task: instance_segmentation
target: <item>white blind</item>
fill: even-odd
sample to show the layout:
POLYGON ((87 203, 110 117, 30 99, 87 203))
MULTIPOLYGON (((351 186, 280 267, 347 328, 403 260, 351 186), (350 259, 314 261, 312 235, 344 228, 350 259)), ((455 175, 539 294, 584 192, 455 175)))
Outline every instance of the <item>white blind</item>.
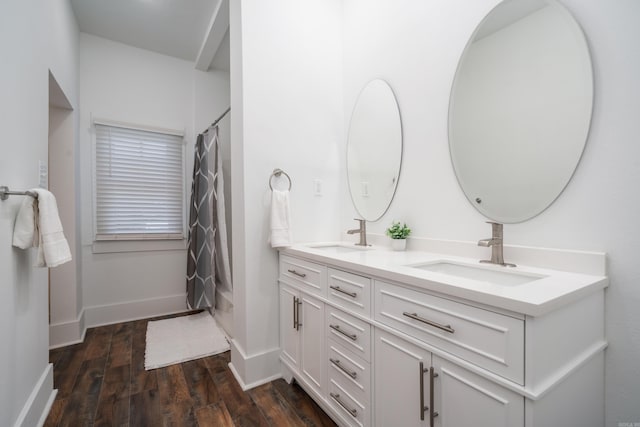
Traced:
POLYGON ((99 124, 96 123, 96 240, 135 239, 162 239, 183 238, 183 210, 184 178, 182 136, 99 124))

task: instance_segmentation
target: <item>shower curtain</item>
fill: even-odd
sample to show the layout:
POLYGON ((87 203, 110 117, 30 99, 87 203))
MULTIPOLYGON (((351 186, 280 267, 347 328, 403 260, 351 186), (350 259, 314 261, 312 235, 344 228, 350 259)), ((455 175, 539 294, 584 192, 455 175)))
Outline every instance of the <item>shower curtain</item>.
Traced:
POLYGON ((219 130, 217 125, 197 137, 195 153, 189 219, 188 253, 186 286, 187 290, 187 305, 189 309, 199 309, 206 308, 213 312, 215 305, 215 289, 217 284, 231 291, 232 285, 230 273, 227 240, 222 162, 219 150, 218 134, 219 130))

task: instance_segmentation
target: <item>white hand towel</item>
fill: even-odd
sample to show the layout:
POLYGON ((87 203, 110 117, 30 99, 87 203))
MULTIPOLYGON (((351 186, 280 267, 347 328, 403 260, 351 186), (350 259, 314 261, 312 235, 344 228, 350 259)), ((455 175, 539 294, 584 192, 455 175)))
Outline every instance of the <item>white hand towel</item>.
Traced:
POLYGON ((34 246, 38 246, 37 213, 36 199, 29 196, 25 196, 15 222, 12 245, 21 249, 30 248, 34 246))
POLYGON ((71 260, 71 255, 67 240, 64 236, 54 195, 46 190, 38 188, 31 190, 39 195, 37 199, 26 196, 29 200, 23 201, 14 229, 13 245, 25 249, 32 246, 38 246, 36 267, 55 267, 71 260), (29 223, 33 224, 30 228, 29 223))
POLYGON ((292 239, 290 227, 290 214, 289 191, 272 190, 271 211, 271 230, 270 243, 273 248, 292 246, 292 239))

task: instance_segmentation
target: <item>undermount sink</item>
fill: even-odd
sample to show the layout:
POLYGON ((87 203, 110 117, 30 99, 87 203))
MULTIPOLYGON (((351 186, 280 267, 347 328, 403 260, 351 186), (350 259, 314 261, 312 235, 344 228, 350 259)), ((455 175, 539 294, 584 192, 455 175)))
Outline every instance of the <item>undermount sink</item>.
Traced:
POLYGON ((408 265, 410 267, 442 274, 489 283, 502 286, 516 286, 525 284, 546 277, 540 275, 502 270, 496 270, 480 266, 454 263, 449 261, 434 262, 416 265, 408 265))
POLYGON ((325 245, 311 245, 307 247, 324 252, 338 254, 348 253, 353 252, 362 251, 367 249, 363 247, 340 245, 342 244, 329 244, 325 245))

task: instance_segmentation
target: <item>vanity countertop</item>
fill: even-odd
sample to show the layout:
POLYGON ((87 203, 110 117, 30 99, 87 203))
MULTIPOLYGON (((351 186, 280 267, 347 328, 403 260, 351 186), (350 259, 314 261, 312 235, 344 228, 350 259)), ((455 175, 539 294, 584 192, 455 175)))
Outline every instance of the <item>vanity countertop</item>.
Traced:
POLYGON ((328 243, 296 244, 280 251, 284 254, 301 257, 311 261, 327 264, 379 279, 402 283, 415 287, 531 316, 540 316, 608 286, 608 277, 523 266, 509 267, 481 264, 475 259, 418 251, 393 251, 386 247, 374 247, 362 250, 349 250, 353 243, 328 243), (469 274, 455 275, 419 268, 425 266, 437 266, 438 264, 470 271, 472 277, 476 273, 492 275, 504 273, 509 277, 525 277, 524 283, 503 285, 468 277, 469 274))

